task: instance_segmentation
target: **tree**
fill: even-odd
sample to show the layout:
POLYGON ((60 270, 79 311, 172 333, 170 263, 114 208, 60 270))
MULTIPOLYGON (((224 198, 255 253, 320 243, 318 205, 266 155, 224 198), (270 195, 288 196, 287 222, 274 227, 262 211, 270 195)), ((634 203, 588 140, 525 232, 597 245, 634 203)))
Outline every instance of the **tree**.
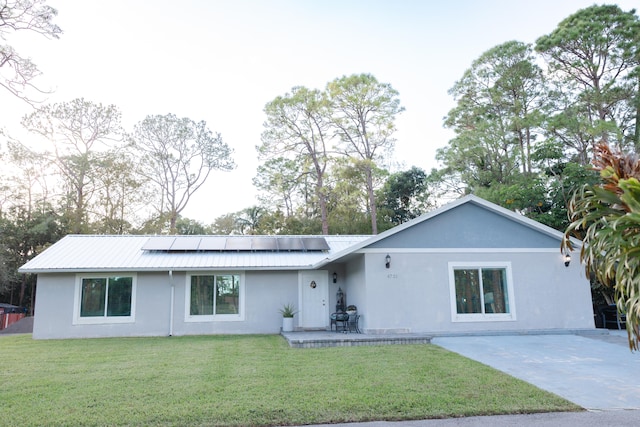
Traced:
POLYGON ((233 234, 236 230, 236 215, 233 213, 229 213, 216 218, 211 226, 212 234, 221 235, 229 235, 233 234))
POLYGON ((551 91, 546 108, 547 112, 545 127, 545 133, 551 143, 556 142, 561 143, 563 154, 569 156, 572 162, 582 165, 590 165, 593 142, 593 135, 591 123, 591 118, 586 112, 584 104, 580 102, 580 97, 575 84, 566 81, 561 83, 554 82, 557 88, 551 91))
MULTIPOLYGON (((28 31, 43 35, 47 38, 53 38, 58 39, 62 31, 59 27, 52 22, 57 13, 56 9, 46 5, 43 0, 0 0, 0 39, 4 41, 9 33, 20 31, 28 31)), ((35 64, 28 58, 23 56, 8 45, 0 45, 0 86, 16 97, 32 105, 34 101, 26 90, 33 89, 42 92, 31 83, 40 73, 35 64)))
POLYGON ((264 214, 264 210, 260 207, 256 206, 252 206, 244 209, 236 216, 236 225, 240 234, 245 235, 253 235, 258 234, 257 230, 259 229, 262 218, 264 214))
POLYGON ((381 203, 382 208, 388 212, 389 219, 392 224, 398 225, 417 217, 426 211, 426 197, 425 192, 427 183, 425 171, 415 166, 408 170, 395 173, 389 176, 381 190, 379 199, 381 203))
POLYGON ((549 209, 548 200, 548 193, 545 180, 538 175, 534 176, 525 175, 520 173, 515 173, 511 176, 508 184, 494 185, 487 187, 478 188, 474 193, 478 196, 529 217, 538 219, 540 222, 547 223, 547 214, 549 209))
POLYGON ((536 50, 541 53, 549 63, 550 71, 573 85, 579 92, 578 100, 581 106, 581 114, 588 119, 590 139, 592 147, 600 138, 606 143, 614 143, 621 147, 633 140, 632 127, 627 121, 636 119, 637 110, 633 104, 634 84, 637 92, 637 81, 626 79, 637 68, 640 57, 638 42, 640 38, 640 21, 633 10, 624 13, 617 5, 595 5, 581 10, 561 21, 551 34, 540 37, 536 42, 536 50))
POLYGON ((182 217, 179 217, 176 223, 176 230, 177 234, 182 235, 201 235, 210 234, 210 228, 205 226, 200 222, 196 220, 182 217))
POLYGON ((325 186, 325 177, 329 160, 329 143, 330 117, 326 95, 318 90, 312 90, 302 87, 294 87, 291 92, 277 98, 267 104, 264 110, 267 116, 267 120, 264 124, 265 130, 262 134, 262 144, 257 148, 261 158, 280 158, 293 156, 297 163, 308 164, 315 182, 315 196, 319 207, 323 234, 329 234, 327 202, 327 196, 325 186))
POLYGON ((474 64, 478 77, 488 83, 487 94, 494 108, 492 113, 504 115, 507 119, 505 129, 517 145, 517 149, 521 170, 524 175, 532 174, 531 151, 537 135, 539 134, 542 117, 541 108, 546 95, 542 69, 537 65, 531 46, 522 42, 510 41, 492 48, 482 55, 474 64))
MULTIPOLYGON (((31 210, 36 206, 43 206, 50 202, 49 185, 49 180, 51 173, 51 160, 41 153, 35 152, 19 142, 14 140, 10 140, 7 145, 9 157, 6 166, 10 164, 14 166, 13 173, 9 176, 11 197, 10 198, 10 205, 15 206, 23 206, 28 210, 27 214, 31 214, 31 210)), ((9 167, 5 167, 5 170, 12 169, 9 167)))
POLYGON ((43 251, 46 247, 60 239, 65 232, 58 218, 49 205, 39 203, 31 207, 23 206, 14 206, 5 214, 0 216, 0 233, 2 239, 0 259, 3 263, 4 274, 0 274, 0 295, 13 304, 30 308, 30 312, 33 313, 33 299, 35 295, 36 276, 18 273, 18 268, 43 251))
POLYGON ((366 180, 365 171, 370 170, 373 181, 374 187, 381 186, 387 175, 387 171, 376 167, 375 165, 367 164, 367 168, 359 167, 362 161, 347 157, 337 158, 332 167, 330 179, 329 219, 333 232, 339 234, 367 234, 371 232, 371 220, 367 215, 368 197, 366 190, 366 180))
POLYGON ((428 188, 434 199, 439 200, 454 200, 467 194, 467 187, 460 177, 461 174, 448 168, 432 168, 426 178, 428 188))
POLYGON ((394 148, 395 117, 405 109, 400 104, 397 91, 389 84, 381 83, 371 74, 360 74, 338 78, 330 82, 327 86, 332 114, 332 123, 336 133, 342 144, 340 149, 344 155, 360 160, 358 165, 364 172, 368 204, 368 209, 371 221, 372 233, 377 235, 377 212, 374 181, 374 170, 377 163, 394 148))
POLYGON ((586 184, 595 184, 597 180, 597 175, 589 165, 582 164, 572 155, 568 156, 564 144, 552 138, 537 145, 532 155, 534 162, 541 173, 538 182, 545 187, 541 190, 548 196, 540 195, 534 200, 539 201, 544 200, 545 208, 530 212, 529 217, 545 224, 558 230, 564 231, 569 226, 568 208, 570 200, 574 192, 586 184))
POLYGON ((160 197, 158 209, 160 215, 167 214, 170 234, 176 234, 176 222, 179 215, 187 205, 191 197, 206 181, 212 170, 231 170, 234 166, 232 158, 232 149, 222 141, 220 134, 213 134, 207 127, 205 121, 195 122, 188 118, 179 118, 173 114, 148 116, 134 127, 134 144, 140 154, 140 170, 157 188, 160 197))
POLYGON ((128 152, 124 150, 120 151, 114 150, 102 154, 94 163, 95 170, 94 174, 95 196, 96 201, 92 207, 92 215, 97 219, 93 227, 95 232, 110 234, 123 234, 131 232, 133 227, 132 222, 135 218, 135 213, 143 204, 145 200, 144 185, 135 169, 130 166, 135 163, 128 152))
POLYGON ((594 185, 587 184, 573 195, 569 208, 571 223, 566 230, 561 250, 572 250, 573 246, 569 237, 574 234, 583 239, 580 257, 584 263, 587 277, 594 276, 599 283, 614 290, 616 304, 619 311, 626 314, 626 325, 630 348, 638 351, 640 340, 640 161, 636 155, 626 155, 612 150, 603 142, 596 146, 594 165, 600 176, 601 182, 594 185))
POLYGON ((297 159, 289 159, 282 157, 267 159, 262 165, 258 166, 257 175, 253 179, 254 186, 265 194, 258 197, 263 203, 271 208, 276 210, 280 209, 284 211, 286 217, 290 217, 294 215, 298 207, 300 195, 304 195, 307 193, 305 176, 309 174, 303 168, 297 159))
POLYGON ((498 185, 511 185, 511 178, 520 172, 527 177, 534 172, 531 155, 536 137, 541 133, 542 115, 541 109, 545 97, 542 70, 536 65, 531 46, 517 41, 511 41, 495 47, 482 54, 455 84, 450 92, 457 100, 457 106, 449 112, 445 120, 445 126, 454 130, 456 135, 445 148, 438 150, 437 157, 444 165, 448 173, 458 175, 470 192, 498 185))
POLYGON ((88 208, 91 198, 96 189, 95 181, 97 170, 101 164, 100 160, 109 150, 118 148, 122 140, 121 114, 117 106, 97 104, 80 98, 67 102, 43 106, 23 119, 23 126, 31 132, 41 135, 52 144, 53 152, 52 158, 63 177, 67 201, 72 219, 72 233, 88 232, 90 219, 88 208))

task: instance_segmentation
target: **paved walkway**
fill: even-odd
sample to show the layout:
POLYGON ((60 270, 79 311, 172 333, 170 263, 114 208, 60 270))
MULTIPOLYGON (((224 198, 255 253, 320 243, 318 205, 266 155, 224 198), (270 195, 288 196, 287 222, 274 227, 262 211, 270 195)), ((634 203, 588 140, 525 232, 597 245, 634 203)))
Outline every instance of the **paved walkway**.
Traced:
POLYGON ((626 343, 626 331, 611 331, 612 336, 618 338, 617 342, 609 337, 566 335, 442 337, 434 338, 432 342, 445 348, 500 370, 565 398, 589 410, 599 410, 640 409, 640 352, 632 353, 626 343))
POLYGON ((585 412, 575 413, 551 413, 516 415, 492 416, 457 418, 425 420, 403 421, 392 422, 388 421, 382 421, 358 423, 316 425, 315 427, 452 427, 456 426, 471 427, 511 427, 515 426, 522 427, 602 427, 606 426, 625 427, 637 427, 640 423, 640 411, 628 410, 625 411, 585 412))
POLYGON ((548 413, 421 420, 396 422, 382 421, 361 423, 324 425, 324 427, 441 427, 465 426, 508 427, 514 426, 525 427, 600 427, 604 426, 633 427, 640 425, 640 352, 631 353, 627 344, 625 331, 611 331, 609 335, 597 334, 584 336, 570 335, 494 336, 434 337, 432 343, 488 365, 559 395, 589 410, 576 413, 548 413))

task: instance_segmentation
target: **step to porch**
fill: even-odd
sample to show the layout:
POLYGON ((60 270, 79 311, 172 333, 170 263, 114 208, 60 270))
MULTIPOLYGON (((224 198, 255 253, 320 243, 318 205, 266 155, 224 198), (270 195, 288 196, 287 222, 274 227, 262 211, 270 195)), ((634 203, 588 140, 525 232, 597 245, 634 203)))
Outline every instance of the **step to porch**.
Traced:
POLYGON ((290 347, 297 348, 349 347, 354 346, 391 345, 414 344, 429 344, 433 336, 421 334, 377 334, 373 335, 365 334, 335 332, 323 331, 296 331, 294 332, 282 332, 281 334, 287 341, 290 347))

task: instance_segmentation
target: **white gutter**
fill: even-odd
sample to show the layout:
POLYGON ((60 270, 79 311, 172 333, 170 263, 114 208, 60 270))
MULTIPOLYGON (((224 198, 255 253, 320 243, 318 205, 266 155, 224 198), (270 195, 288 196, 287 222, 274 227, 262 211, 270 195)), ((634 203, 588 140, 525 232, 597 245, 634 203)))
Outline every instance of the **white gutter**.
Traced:
POLYGON ((169 332, 169 336, 173 336, 174 311, 174 301, 175 289, 173 279, 173 274, 172 270, 169 270, 169 278, 171 287, 170 302, 170 319, 169 332))

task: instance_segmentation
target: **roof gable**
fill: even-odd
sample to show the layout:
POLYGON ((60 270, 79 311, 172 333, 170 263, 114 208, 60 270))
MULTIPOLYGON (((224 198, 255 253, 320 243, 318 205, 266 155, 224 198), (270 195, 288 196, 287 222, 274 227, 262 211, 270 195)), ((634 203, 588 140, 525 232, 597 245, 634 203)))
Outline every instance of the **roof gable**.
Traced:
POLYGON ((409 229, 402 230, 367 246, 371 248, 516 248, 559 248, 560 241, 558 237, 542 232, 538 229, 527 226, 520 222, 474 203, 464 203, 449 210, 444 214, 436 215, 415 224, 409 229))
MULTIPOLYGON (((354 245, 322 262, 317 267, 342 258, 364 248, 400 248, 404 247, 437 248, 532 248, 538 247, 559 249, 563 234, 557 230, 473 195, 467 195, 437 209, 354 245), (469 206, 456 212, 456 209, 465 205, 469 206), (492 236, 500 232, 500 237, 492 236), (491 228, 491 223, 497 229, 491 228), (508 241, 505 237, 512 237, 508 241)), ((581 241, 571 238, 575 248, 581 247, 581 241)))

